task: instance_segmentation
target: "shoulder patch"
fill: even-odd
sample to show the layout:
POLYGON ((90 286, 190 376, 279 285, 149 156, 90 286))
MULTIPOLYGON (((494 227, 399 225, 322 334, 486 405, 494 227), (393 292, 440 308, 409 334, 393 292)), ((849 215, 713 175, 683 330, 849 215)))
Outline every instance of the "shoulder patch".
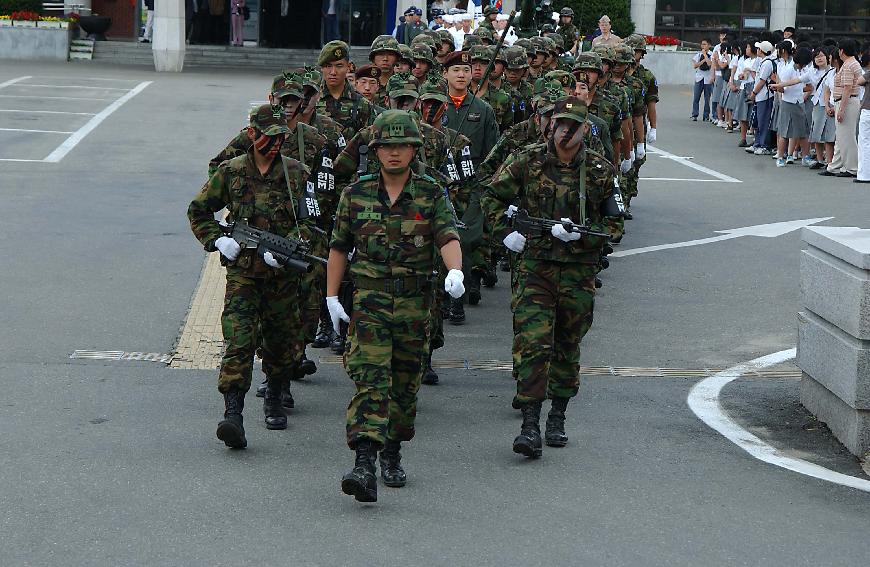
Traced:
POLYGON ((359 181, 361 182, 374 180, 378 178, 378 174, 367 174, 359 177, 359 181))

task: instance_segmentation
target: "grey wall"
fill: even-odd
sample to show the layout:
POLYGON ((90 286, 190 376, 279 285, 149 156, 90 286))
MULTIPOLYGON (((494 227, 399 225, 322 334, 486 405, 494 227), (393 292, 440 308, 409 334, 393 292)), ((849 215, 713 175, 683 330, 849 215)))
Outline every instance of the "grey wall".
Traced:
POLYGON ((660 85, 692 85, 694 81, 694 70, 692 66, 692 58, 695 52, 679 51, 648 51, 642 62, 644 66, 652 71, 660 85))
POLYGON ((54 60, 67 61, 69 52, 70 36, 69 30, 15 27, 0 27, 0 58, 23 60, 54 60))

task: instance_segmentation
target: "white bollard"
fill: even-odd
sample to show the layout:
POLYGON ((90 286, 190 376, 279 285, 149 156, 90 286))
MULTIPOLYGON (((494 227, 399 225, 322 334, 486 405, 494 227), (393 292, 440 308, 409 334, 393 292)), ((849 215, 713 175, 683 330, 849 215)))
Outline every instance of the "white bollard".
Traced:
POLYGON ((155 0, 155 15, 153 27, 152 48, 155 70, 159 72, 181 72, 183 68, 186 46, 185 30, 186 26, 185 15, 185 5, 184 0, 155 0))

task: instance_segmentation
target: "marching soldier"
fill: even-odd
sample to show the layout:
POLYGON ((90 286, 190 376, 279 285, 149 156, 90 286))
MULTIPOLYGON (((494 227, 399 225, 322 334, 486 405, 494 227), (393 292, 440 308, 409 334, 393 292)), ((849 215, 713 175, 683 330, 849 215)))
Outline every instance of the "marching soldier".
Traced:
POLYGON ((476 97, 490 106, 495 113, 500 133, 513 126, 513 116, 510 96, 503 90, 492 84, 491 77, 500 77, 503 72, 504 64, 500 61, 494 65, 490 76, 484 80, 483 75, 493 57, 495 48, 491 46, 475 46, 470 51, 472 63, 472 84, 471 89, 476 93, 476 97))
POLYGON ((559 25, 556 32, 563 37, 564 47, 564 51, 569 52, 576 55, 578 50, 578 43, 580 36, 579 32, 573 23, 574 13, 573 9, 569 7, 565 7, 560 11, 559 20, 559 25))
POLYGON ((646 43, 644 37, 638 34, 632 34, 623 43, 633 50, 634 64, 629 68, 629 73, 641 81, 643 101, 641 114, 635 122, 635 127, 640 134, 640 139, 637 145, 633 171, 634 184, 626 196, 626 219, 631 219, 630 202, 637 195, 638 189, 639 170, 645 162, 646 150, 646 143, 654 143, 656 139, 656 129, 657 121, 656 106, 659 99, 658 83, 653 73, 640 63, 646 52, 646 43), (645 127, 648 121, 650 128, 645 127))
POLYGON ((410 165, 422 143, 416 121, 405 111, 387 110, 375 120, 376 135, 371 143, 381 165, 378 175, 366 175, 342 192, 330 247, 326 301, 335 327, 341 320, 349 321, 349 342, 344 358, 345 368, 357 388, 347 410, 347 438, 349 447, 356 452, 355 467, 341 478, 342 491, 363 502, 376 502, 375 454, 380 451, 381 477, 387 486, 400 487, 406 484, 406 474, 401 465, 400 446, 414 437, 416 399, 428 345, 432 276, 438 251, 449 270, 443 289, 456 298, 463 293, 462 259, 454 218, 442 187, 431 178, 413 174, 410 165), (348 265, 348 253, 354 250, 354 259, 349 268, 355 283, 352 318, 348 317, 337 298, 339 284, 348 265))
POLYGON ((249 224, 284 237, 301 235, 297 217, 298 205, 305 191, 308 173, 299 161, 281 157, 279 152, 288 131, 284 109, 278 106, 264 105, 253 110, 250 117, 250 129, 253 146, 247 153, 222 163, 190 204, 188 214, 192 231, 208 252, 219 251, 227 272, 226 298, 222 321, 225 349, 219 374, 218 387, 225 400, 224 419, 218 424, 217 435, 231 449, 247 447, 242 415, 245 395, 250 388, 258 331, 262 339, 263 370, 268 381, 264 404, 265 421, 268 429, 285 429, 288 422, 281 401, 282 389, 291 378, 301 357, 302 329, 298 297, 300 282, 298 275, 283 268, 268 251, 261 258, 250 248, 242 249, 236 240, 224 234, 214 215, 225 207, 229 210, 228 222, 247 220, 249 224))
POLYGON ((579 392, 579 344, 591 325, 595 290, 594 279, 606 237, 568 231, 563 223, 576 223, 600 232, 606 202, 611 195, 613 169, 609 161, 583 148, 587 111, 585 104, 574 96, 558 102, 552 138, 545 144, 534 146, 512 157, 490 184, 481 201, 488 214, 501 220, 498 227, 507 248, 519 254, 517 295, 514 313, 514 351, 518 365, 517 398, 524 416, 521 431, 514 441, 513 451, 531 458, 541 457, 542 449, 539 420, 543 400, 550 397, 552 404, 547 420, 545 437, 548 446, 560 447, 568 443, 564 428, 565 413, 569 400, 579 392), (512 204, 534 217, 555 220, 549 233, 535 237, 524 235, 507 227, 504 212, 512 204))
POLYGON ((343 41, 333 41, 326 44, 321 51, 318 61, 323 79, 322 95, 316 106, 318 112, 329 117, 339 124, 343 129, 344 139, 349 140, 359 130, 371 124, 374 119, 374 112, 370 103, 352 89, 347 80, 350 71, 349 48, 343 41))
POLYGON ((533 95, 533 85, 526 80, 528 72, 528 59, 524 49, 520 47, 510 47, 505 50, 504 56, 506 64, 505 72, 506 84, 510 86, 515 94, 513 99, 514 113, 514 123, 518 124, 528 119, 531 114, 531 99, 533 95))
POLYGON ((372 43, 369 55, 369 59, 373 65, 380 69, 381 73, 379 80, 380 86, 375 96, 376 100, 383 100, 387 96, 386 87, 388 81, 395 71, 395 66, 397 62, 402 55, 399 46, 399 42, 391 36, 387 35, 379 35, 372 43))

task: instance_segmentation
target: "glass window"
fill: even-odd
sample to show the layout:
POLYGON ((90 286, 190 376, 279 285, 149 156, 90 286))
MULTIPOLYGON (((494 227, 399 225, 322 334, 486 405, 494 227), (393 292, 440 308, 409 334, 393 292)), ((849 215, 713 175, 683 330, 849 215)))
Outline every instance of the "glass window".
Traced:
POLYGON ((685 0, 685 12, 716 13, 739 13, 741 10, 741 4, 742 0, 685 0))
MULTIPOLYGON (((683 28, 683 15, 678 13, 677 14, 664 12, 665 13, 659 13, 657 17, 657 27, 672 28, 678 27, 683 28)), ((669 30, 669 34, 673 34, 673 30, 669 30)))
POLYGON ((658 11, 669 12, 680 12, 684 11, 684 0, 657 0, 656 7, 658 11))
POLYGON ((826 11, 826 16, 831 17, 845 16, 858 17, 864 16, 865 17, 870 16, 870 7, 868 7, 866 2, 862 2, 853 0, 827 0, 826 11))
POLYGON ((824 14, 825 6, 825 0, 798 0, 797 7, 797 14, 818 15, 824 14))
POLYGON ((862 19, 853 19, 827 18, 827 31, 851 34, 857 33, 864 34, 868 32, 868 23, 870 20, 862 19))
POLYGON ((768 15, 770 12, 770 0, 743 0, 743 12, 746 14, 761 14, 768 15))

